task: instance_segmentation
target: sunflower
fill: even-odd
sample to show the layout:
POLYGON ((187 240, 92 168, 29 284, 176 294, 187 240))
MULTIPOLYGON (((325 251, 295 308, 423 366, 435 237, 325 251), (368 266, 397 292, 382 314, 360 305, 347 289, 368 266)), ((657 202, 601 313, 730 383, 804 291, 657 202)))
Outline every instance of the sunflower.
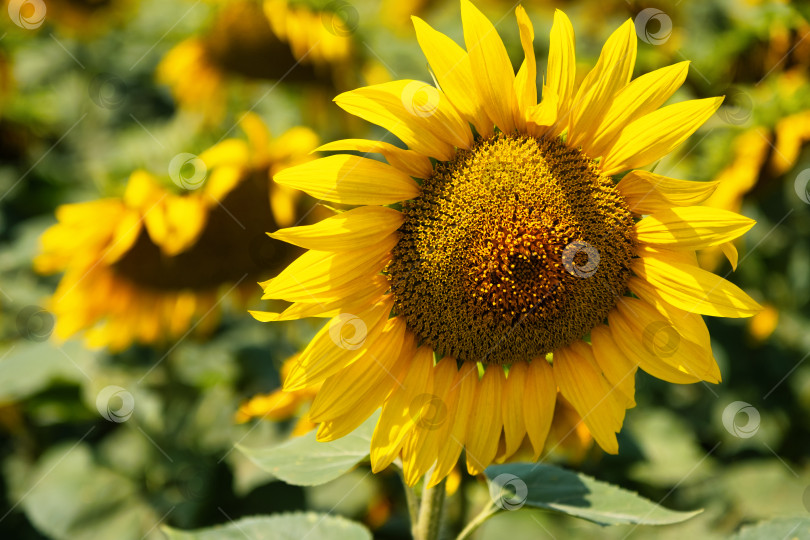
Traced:
POLYGON ((177 102, 185 109, 204 111, 213 119, 218 119, 225 113, 228 79, 259 80, 284 80, 290 83, 302 83, 314 88, 323 87, 330 89, 341 87, 353 72, 349 67, 353 49, 349 28, 343 28, 338 14, 324 13, 289 4, 286 0, 267 0, 263 3, 250 0, 243 0, 223 5, 212 27, 203 35, 184 40, 169 51, 157 68, 157 79, 170 87, 177 102))
POLYGON ((307 160, 309 151, 317 145, 317 137, 308 129, 296 127, 274 140, 258 117, 248 113, 242 123, 249 140, 227 139, 205 151, 197 159, 184 158, 186 165, 195 167, 193 176, 182 170, 188 190, 180 193, 161 184, 159 179, 144 171, 133 172, 122 196, 60 206, 56 212, 57 222, 41 238, 42 250, 33 263, 39 273, 65 272, 48 306, 56 317, 55 336, 61 340, 86 329, 88 345, 120 351, 134 342, 150 344, 178 338, 194 329, 204 332, 215 325, 220 305, 227 297, 243 307, 249 295, 248 282, 279 268, 293 258, 283 242, 274 243, 263 234, 267 228, 294 221, 299 193, 270 183, 270 176, 283 166, 307 160))
POLYGON ((371 467, 378 472, 400 456, 409 486, 430 471, 428 485, 441 483, 464 450, 470 474, 513 457, 525 443, 536 460, 557 442, 548 433, 568 404, 602 450, 615 454, 626 409, 633 406, 636 368, 672 383, 720 382, 703 316, 750 317, 761 308, 742 289, 698 267, 694 251, 735 239, 753 226, 753 221, 731 212, 699 206, 716 184, 675 179, 638 169, 670 153, 714 113, 723 98, 691 100, 661 107, 686 78, 686 61, 632 79, 637 44, 633 21, 628 20, 609 37, 594 68, 576 85, 573 29, 564 12, 555 12, 541 102, 537 103, 533 28, 522 6, 515 10, 525 58, 516 76, 504 45, 490 21, 467 0, 460 2, 466 51, 416 17, 415 33, 439 86, 405 80, 357 89, 334 98, 340 108, 389 130, 410 148, 403 149, 382 141, 344 140, 323 145, 319 150, 381 153, 388 163, 350 154, 337 154, 282 171, 274 180, 323 200, 354 206, 313 225, 280 230, 272 236, 309 250, 263 286, 265 298, 293 302, 282 312, 254 312, 261 322, 317 316, 330 319, 301 354, 283 383, 290 392, 321 384, 309 413, 321 442, 348 435, 379 407, 382 411, 371 441, 371 467))

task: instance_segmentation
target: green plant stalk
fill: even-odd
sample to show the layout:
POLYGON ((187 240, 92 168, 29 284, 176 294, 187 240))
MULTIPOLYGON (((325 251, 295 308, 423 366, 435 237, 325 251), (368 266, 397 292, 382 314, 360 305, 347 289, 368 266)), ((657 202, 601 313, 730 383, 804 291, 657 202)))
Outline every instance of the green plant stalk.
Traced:
POLYGON ((413 524, 413 532, 414 540, 437 540, 441 529, 441 521, 443 512, 446 489, 446 482, 444 479, 438 484, 432 488, 428 488, 429 477, 427 475, 424 480, 424 486, 419 507, 418 519, 413 524))
POLYGON ((498 512, 500 510, 491 502, 482 509, 482 510, 473 520, 469 522, 456 538, 456 540, 465 540, 470 537, 473 532, 485 521, 498 512))

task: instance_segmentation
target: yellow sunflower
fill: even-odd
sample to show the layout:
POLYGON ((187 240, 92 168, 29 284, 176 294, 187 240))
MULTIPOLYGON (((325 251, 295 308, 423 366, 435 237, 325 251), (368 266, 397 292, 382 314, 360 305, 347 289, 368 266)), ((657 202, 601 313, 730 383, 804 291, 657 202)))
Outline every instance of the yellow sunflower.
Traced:
POLYGON ((267 0, 263 3, 250 0, 242 0, 223 5, 212 27, 204 35, 187 39, 170 50, 157 68, 157 79, 170 87, 175 98, 182 108, 204 112, 216 121, 224 114, 227 98, 227 81, 234 77, 249 80, 284 80, 289 83, 307 83, 311 86, 323 86, 330 89, 343 87, 354 71, 349 66, 353 48, 349 27, 341 28, 339 15, 314 11, 302 6, 291 5, 285 0, 267 0))
POLYGON ((504 45, 490 21, 467 0, 461 1, 466 50, 415 17, 416 36, 440 87, 404 80, 357 89, 334 99, 342 109, 387 129, 410 148, 406 150, 382 141, 342 140, 319 148, 383 154, 389 164, 355 155, 334 155, 282 171, 274 180, 323 200, 355 206, 314 225, 280 230, 271 236, 310 250, 264 284, 264 298, 293 302, 284 312, 254 312, 257 320, 274 321, 316 316, 329 318, 288 373, 283 387, 292 391, 322 384, 309 413, 323 442, 347 435, 379 407, 383 408, 371 442, 371 464, 377 472, 401 456, 407 483, 412 485, 429 470, 429 486, 443 481, 465 448, 467 470, 472 474, 511 458, 526 443, 536 459, 547 449, 550 429, 567 402, 601 448, 614 454, 626 409, 633 406, 636 368, 673 383, 721 380, 702 315, 748 318, 761 307, 735 285, 698 267, 694 251, 735 239, 751 227, 754 221, 727 211, 697 206, 716 185, 675 179, 640 170, 676 148, 717 110, 723 98, 692 100, 661 107, 685 80, 687 61, 632 79, 637 43, 632 19, 610 35, 594 68, 576 85, 573 29, 564 12, 555 12, 541 103, 537 103, 533 28, 522 6, 515 10, 525 57, 516 76, 504 45))
POLYGON ((123 196, 60 206, 56 213, 58 223, 46 231, 41 238, 42 250, 33 263, 39 273, 65 272, 48 306, 56 317, 55 336, 63 340, 85 329, 89 346, 105 346, 116 352, 135 342, 150 344, 175 339, 194 329, 205 332, 215 325, 220 305, 226 298, 241 308, 249 298, 249 283, 286 264, 293 257, 284 244, 269 241, 263 232, 282 223, 292 224, 296 211, 294 205, 300 193, 271 184, 270 178, 280 167, 308 160, 308 154, 317 144, 317 136, 306 128, 295 128, 273 140, 260 118, 250 114, 241 122, 249 140, 227 139, 196 157, 189 155, 180 157, 194 172, 179 169, 175 174, 190 190, 179 193, 161 184, 159 179, 142 170, 132 173, 123 196))

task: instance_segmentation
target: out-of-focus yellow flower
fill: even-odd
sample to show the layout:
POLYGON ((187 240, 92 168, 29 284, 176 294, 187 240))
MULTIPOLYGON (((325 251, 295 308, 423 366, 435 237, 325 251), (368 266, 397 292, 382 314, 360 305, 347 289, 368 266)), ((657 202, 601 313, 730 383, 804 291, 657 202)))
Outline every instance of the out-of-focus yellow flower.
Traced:
POLYGON ((338 14, 314 11, 302 6, 293 6, 285 0, 267 0, 263 4, 248 0, 223 4, 212 27, 203 35, 190 38, 180 43, 168 52, 157 69, 157 80, 169 86, 177 102, 182 108, 202 113, 214 122, 224 115, 228 93, 228 81, 233 78, 240 79, 284 80, 289 83, 302 83, 329 88, 329 93, 355 79, 355 72, 350 66, 354 46, 350 37, 351 28, 340 25, 352 24, 342 20, 338 14))
POLYGON ((810 111, 804 111, 781 119, 775 125, 775 139, 774 150, 769 165, 769 171, 776 175, 781 175, 787 172, 795 165, 802 147, 810 138, 810 111))
MULTIPOLYGON (((744 132, 735 139, 733 157, 731 163, 716 176, 717 186, 713 194, 705 201, 703 205, 734 212, 738 212, 742 204, 743 197, 755 186, 769 154, 770 147, 769 132, 765 127, 756 127, 744 132)), ((735 269, 737 261, 737 250, 733 243, 729 242, 721 246, 704 249, 698 252, 698 257, 701 267, 710 270, 716 269, 725 254, 735 269)))
POLYGON ((194 329, 204 332, 216 323, 220 304, 227 298, 240 307, 246 303, 255 280, 288 261, 293 254, 282 245, 267 239, 265 233, 294 220, 296 194, 271 184, 270 178, 280 167, 305 162, 318 137, 308 129, 296 127, 274 140, 258 116, 247 114, 242 123, 248 139, 226 139, 198 156, 180 154, 173 180, 186 191, 172 190, 144 170, 132 173, 123 196, 60 206, 56 213, 58 223, 46 231, 41 238, 42 252, 33 262, 39 273, 65 272, 48 306, 56 317, 55 336, 61 340, 86 329, 88 345, 121 350, 133 343, 152 344, 176 338, 194 329))
POLYGON ((765 304, 762 311, 750 319, 748 326, 750 335, 758 342, 762 342, 768 339, 777 327, 779 319, 779 312, 773 305, 765 304))
MULTIPOLYGON (((270 393, 257 395, 241 405, 235 416, 235 421, 240 424, 255 418, 265 420, 280 421, 289 419, 299 414, 301 410, 312 402, 320 386, 316 388, 311 388, 288 392, 278 389, 270 393)), ((300 415, 291 435, 294 437, 302 435, 312 430, 317 426, 309 420, 308 415, 305 413, 300 415)), ((285 380, 295 362, 297 362, 299 355, 295 355, 285 361, 281 370, 281 381, 285 380)))

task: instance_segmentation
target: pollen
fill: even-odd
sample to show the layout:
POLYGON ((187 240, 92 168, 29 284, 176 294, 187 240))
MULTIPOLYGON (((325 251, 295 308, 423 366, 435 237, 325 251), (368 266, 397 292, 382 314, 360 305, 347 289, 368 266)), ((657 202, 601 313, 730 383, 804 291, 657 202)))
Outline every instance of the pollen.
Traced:
POLYGON ((597 164, 577 149, 569 148, 562 141, 499 134, 458 152, 454 160, 437 164, 434 173, 424 181, 421 196, 403 204, 404 223, 387 270, 395 300, 395 309, 421 341, 440 353, 464 361, 504 364, 531 360, 584 337, 603 320, 626 290, 636 246, 634 219, 611 178, 600 175, 597 164))

